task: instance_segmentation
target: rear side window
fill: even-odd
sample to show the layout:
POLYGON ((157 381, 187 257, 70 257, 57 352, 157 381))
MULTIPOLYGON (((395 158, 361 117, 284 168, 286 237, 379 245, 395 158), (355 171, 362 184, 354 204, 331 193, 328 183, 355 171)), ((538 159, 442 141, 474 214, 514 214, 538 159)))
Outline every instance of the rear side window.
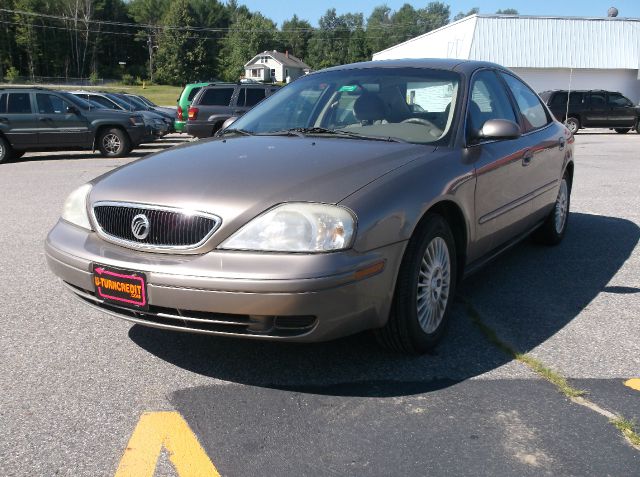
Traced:
POLYGON ((191 102, 197 93, 200 91, 201 87, 194 87, 189 93, 187 99, 187 101, 191 102))
POLYGON ((4 94, 0 94, 0 114, 2 113, 6 113, 7 107, 7 96, 8 96, 5 92, 4 94))
POLYGON ((566 105, 567 99, 567 94, 566 92, 563 92, 559 93, 555 93, 550 103, 550 106, 562 106, 566 105))
POLYGON ((8 96, 7 107, 6 114, 27 114, 32 113, 29 93, 9 93, 8 96))
POLYGON ((603 93, 591 93, 590 98, 591 106, 594 107, 600 107, 605 106, 606 102, 605 94, 603 93))
POLYGON ((255 105, 265 98, 266 90, 261 88, 243 88, 240 92, 238 100, 238 106, 242 106, 251 107, 255 105))
POLYGON ((519 80, 508 74, 501 73, 513 95, 520 111, 525 132, 537 129, 546 125, 550 122, 545 109, 537 95, 532 90, 519 80))
POLYGON ((234 88, 213 88, 205 90, 200 98, 199 103, 200 105, 221 106, 229 106, 232 96, 233 96, 234 88))

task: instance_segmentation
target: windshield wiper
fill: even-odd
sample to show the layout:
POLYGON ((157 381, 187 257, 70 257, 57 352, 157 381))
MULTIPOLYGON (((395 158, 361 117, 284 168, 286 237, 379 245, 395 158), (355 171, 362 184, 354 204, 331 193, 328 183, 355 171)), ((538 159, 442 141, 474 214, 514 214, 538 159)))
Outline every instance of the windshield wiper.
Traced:
POLYGON ((287 135, 292 134, 304 136, 305 135, 322 134, 333 135, 352 138, 370 140, 405 143, 408 142, 396 137, 374 136, 367 135, 352 131, 348 131, 343 129, 332 129, 321 127, 297 127, 284 130, 267 133, 269 135, 287 135))
POLYGON ((247 130, 241 129, 229 128, 227 128, 217 132, 215 137, 221 137, 226 135, 235 133, 246 136, 252 136, 255 134, 252 132, 247 130))

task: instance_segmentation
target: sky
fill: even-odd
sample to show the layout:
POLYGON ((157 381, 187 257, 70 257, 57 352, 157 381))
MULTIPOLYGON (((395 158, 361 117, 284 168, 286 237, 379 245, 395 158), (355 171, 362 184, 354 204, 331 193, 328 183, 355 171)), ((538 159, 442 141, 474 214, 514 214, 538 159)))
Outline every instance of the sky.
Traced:
MULTIPOLYGON (((606 1, 592 0, 477 0, 440 0, 450 5, 452 16, 461 11, 466 12, 475 7, 480 7, 480 13, 493 13, 499 9, 514 8, 524 15, 590 16, 597 17, 605 17, 610 6, 615 6, 620 12, 619 17, 627 17, 640 18, 640 0, 610 0, 606 1)), ((289 0, 239 0, 239 4, 243 4, 253 11, 258 11, 267 17, 275 21, 280 26, 284 20, 289 19, 295 13, 301 18, 309 21, 312 25, 317 26, 318 19, 330 8, 336 8, 338 14, 362 12, 366 19, 375 7, 385 3, 393 10, 400 8, 404 3, 408 3, 417 8, 422 8, 428 4, 430 0, 415 1, 411 0, 351 0, 347 2, 343 0, 319 0, 298 2, 289 0)))

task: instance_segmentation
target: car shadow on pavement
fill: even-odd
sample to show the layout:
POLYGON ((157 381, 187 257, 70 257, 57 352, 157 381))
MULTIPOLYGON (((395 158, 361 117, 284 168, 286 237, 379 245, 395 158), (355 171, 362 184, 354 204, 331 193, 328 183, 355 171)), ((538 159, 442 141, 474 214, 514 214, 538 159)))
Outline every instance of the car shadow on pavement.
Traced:
MULTIPOLYGON (((129 336, 139 346, 167 362, 199 374, 230 382, 276 389, 326 395, 382 397, 412 395, 437 390, 496 369, 512 359, 490 343, 469 318, 462 304, 456 302, 446 337, 433 353, 425 356, 404 356, 380 349, 369 332, 325 343, 301 344, 253 341, 165 331, 136 325, 130 329, 129 336)), ((520 351, 526 351, 540 344, 568 324, 592 300, 601 293, 632 253, 640 237, 640 228, 632 222, 618 218, 572 212, 566 238, 560 246, 547 248, 526 240, 465 281, 458 292, 472 303, 498 332, 498 336, 508 333, 507 340, 520 351)))

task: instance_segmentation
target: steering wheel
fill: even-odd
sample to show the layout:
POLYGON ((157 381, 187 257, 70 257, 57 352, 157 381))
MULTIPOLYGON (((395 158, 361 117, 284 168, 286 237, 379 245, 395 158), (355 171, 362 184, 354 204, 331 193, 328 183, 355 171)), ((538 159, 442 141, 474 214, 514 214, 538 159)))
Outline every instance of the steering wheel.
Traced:
POLYGON ((431 122, 425 119, 417 117, 411 117, 413 118, 408 118, 400 122, 403 123, 418 124, 426 126, 430 129, 429 133, 434 137, 438 137, 442 134, 443 130, 431 122))

